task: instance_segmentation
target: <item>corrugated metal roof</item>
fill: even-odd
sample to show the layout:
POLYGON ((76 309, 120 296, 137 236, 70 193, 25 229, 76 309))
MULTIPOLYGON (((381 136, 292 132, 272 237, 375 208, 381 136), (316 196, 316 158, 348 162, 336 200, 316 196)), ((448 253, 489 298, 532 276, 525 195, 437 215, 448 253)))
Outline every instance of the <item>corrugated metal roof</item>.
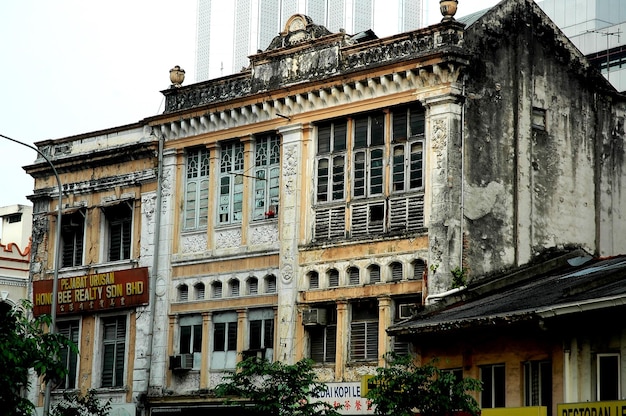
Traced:
POLYGON ((543 311, 552 311, 553 316, 559 310, 564 311, 572 305, 583 305, 589 310, 594 303, 600 309, 604 304, 618 306, 626 304, 626 255, 604 259, 596 259, 579 266, 567 264, 548 274, 539 274, 527 279, 502 286, 481 295, 472 297, 472 289, 466 289, 465 300, 438 308, 428 308, 409 320, 397 324, 388 329, 390 333, 413 333, 442 331, 464 327, 478 326, 485 322, 493 323, 499 320, 510 322, 543 318, 543 311))

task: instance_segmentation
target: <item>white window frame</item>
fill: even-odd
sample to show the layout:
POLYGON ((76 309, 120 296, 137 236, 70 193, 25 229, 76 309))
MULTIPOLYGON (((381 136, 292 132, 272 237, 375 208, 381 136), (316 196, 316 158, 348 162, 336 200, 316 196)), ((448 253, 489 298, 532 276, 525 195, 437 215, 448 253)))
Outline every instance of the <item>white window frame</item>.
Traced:
POLYGON ((315 180, 316 186, 315 197, 316 203, 328 203, 340 201, 344 201, 346 197, 346 171, 348 131, 348 124, 347 119, 341 119, 322 123, 317 126, 317 143, 315 180), (328 146, 322 147, 320 136, 326 137, 326 131, 328 131, 328 146), (326 169, 326 174, 322 175, 321 165, 324 161, 327 164, 326 169))
POLYGON ((234 369, 237 361, 237 340, 239 336, 238 329, 238 321, 237 312, 231 311, 232 312, 214 313, 212 319, 212 324, 210 340, 211 358, 211 369, 215 370, 234 369), (215 335, 217 327, 224 328, 223 346, 215 344, 221 340, 215 335), (234 331, 235 337, 235 342, 233 346, 229 341, 229 336, 234 331))
POLYGON ((615 400, 620 400, 621 384, 621 373, 620 369, 621 365, 621 358, 619 353, 597 353, 596 356, 596 395, 598 401, 615 400), (602 394, 602 360, 609 358, 617 358, 616 374, 617 384, 616 389, 617 397, 611 398, 603 397, 602 394))
POLYGON ((256 138, 255 143, 255 167, 253 209, 253 220, 272 219, 276 220, 278 215, 279 207, 280 183, 280 137, 275 134, 268 134, 256 138))
POLYGON ((186 156, 185 189, 183 207, 183 227, 185 231, 206 228, 208 224, 209 198, 210 162, 210 151, 205 148, 196 148, 192 149, 188 149, 186 156))
POLYGON ((480 404, 482 408, 493 408, 506 406, 506 386, 501 387, 504 391, 504 397, 500 397, 496 398, 497 393, 496 388, 506 383, 506 369, 504 364, 500 363, 498 364, 493 364, 480 366, 480 379, 483 383, 483 389, 480 396, 481 397, 480 404), (501 384, 498 379, 496 381, 496 376, 495 369, 503 369, 503 379, 501 384), (502 406, 496 406, 499 399, 503 400, 502 406), (484 382, 487 376, 491 379, 489 384, 484 382), (485 398, 489 399, 490 403, 485 403, 485 398), (490 389, 486 388, 490 386, 492 387, 490 389), (488 393, 489 397, 485 397, 488 393))
POLYGON ((252 352, 263 352, 263 357, 271 361, 273 360, 273 356, 275 340, 275 314, 273 309, 258 309, 249 311, 248 316, 248 350, 252 352), (253 332, 253 322, 255 326, 257 322, 260 323, 260 331, 257 337, 253 332))
POLYGON ((218 225, 239 224, 242 222, 244 201, 243 200, 244 182, 245 154, 244 143, 237 141, 231 141, 222 143, 220 151, 220 172, 217 196, 218 200, 217 207, 217 221, 218 225))
POLYGON ((192 354, 193 358, 193 364, 192 369, 196 370, 200 368, 201 364, 201 352, 203 340, 203 328, 202 315, 198 314, 181 316, 178 323, 178 343, 177 348, 179 354, 192 354), (190 333, 183 333, 183 331, 187 331, 186 327, 190 333), (200 337, 199 342, 197 339, 198 335, 200 337), (185 340, 185 345, 182 344, 185 340), (189 338, 187 342, 186 338, 189 338))
POLYGON ((352 173, 352 195, 355 199, 382 196, 386 193, 385 185, 386 169, 386 153, 385 149, 386 135, 385 125, 386 115, 381 111, 377 111, 360 116, 354 117, 351 140, 352 138, 351 146, 353 154, 351 163, 352 173), (364 121, 367 122, 365 142, 357 148, 357 132, 358 124, 364 121), (374 127, 382 120, 382 127, 374 127), (378 138, 378 135, 374 135, 375 130, 378 134, 382 134, 382 138, 378 138), (373 154, 381 154, 375 158, 373 154), (363 183, 357 187, 357 182, 363 183), (374 179, 379 178, 379 183, 374 179), (358 157, 363 157, 357 161, 358 157))

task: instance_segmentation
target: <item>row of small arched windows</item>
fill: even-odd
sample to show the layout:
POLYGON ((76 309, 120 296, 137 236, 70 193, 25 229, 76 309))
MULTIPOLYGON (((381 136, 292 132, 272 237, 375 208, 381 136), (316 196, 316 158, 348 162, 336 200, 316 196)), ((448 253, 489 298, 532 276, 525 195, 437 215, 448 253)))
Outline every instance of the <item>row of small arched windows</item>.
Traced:
MULTIPOLYGON (((267 275, 262 280, 261 285, 258 278, 253 276, 248 278, 242 283, 239 279, 235 278, 231 279, 227 282, 225 288, 221 281, 213 281, 209 286, 209 299, 220 299, 224 297, 235 297, 265 293, 269 294, 276 293, 276 277, 273 275, 267 275)), ((202 282, 198 282, 191 287, 186 284, 182 284, 177 287, 177 300, 182 302, 192 300, 205 300, 207 293, 205 284, 202 282)))
POLYGON ((362 270, 354 266, 348 267, 342 277, 338 269, 332 268, 326 271, 321 277, 318 271, 312 271, 307 274, 309 289, 315 289, 329 287, 337 287, 341 285, 355 285, 370 284, 384 282, 396 282, 404 280, 422 280, 426 269, 426 263, 421 259, 417 259, 405 267, 401 262, 391 262, 385 270, 375 263, 362 270))

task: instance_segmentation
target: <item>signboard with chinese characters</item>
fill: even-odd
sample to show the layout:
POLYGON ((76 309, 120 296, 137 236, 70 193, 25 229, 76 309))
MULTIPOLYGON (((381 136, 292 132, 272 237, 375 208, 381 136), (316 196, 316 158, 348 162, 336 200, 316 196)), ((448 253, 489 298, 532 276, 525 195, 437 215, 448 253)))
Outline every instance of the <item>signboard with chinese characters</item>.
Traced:
POLYGON ((325 383, 326 389, 322 396, 318 400, 326 402, 334 406, 342 406, 337 412, 346 415, 374 415, 374 410, 372 404, 367 398, 361 397, 361 382, 338 382, 336 383, 325 383))
MULTIPOLYGON (((97 312, 130 307, 149 303, 148 278, 148 268, 137 268, 109 272, 62 278, 58 278, 57 315, 97 312)), ((52 297, 52 280, 33 281, 33 312, 35 316, 51 313, 52 297)))

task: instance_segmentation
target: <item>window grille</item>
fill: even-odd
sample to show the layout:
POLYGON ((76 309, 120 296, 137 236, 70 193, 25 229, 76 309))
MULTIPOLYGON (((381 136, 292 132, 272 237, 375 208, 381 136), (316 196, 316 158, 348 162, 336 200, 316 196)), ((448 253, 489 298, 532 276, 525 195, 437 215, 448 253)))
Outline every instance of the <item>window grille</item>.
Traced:
POLYGON ((332 269, 328 271, 328 275, 329 287, 335 287, 339 286, 339 273, 336 269, 332 269))

